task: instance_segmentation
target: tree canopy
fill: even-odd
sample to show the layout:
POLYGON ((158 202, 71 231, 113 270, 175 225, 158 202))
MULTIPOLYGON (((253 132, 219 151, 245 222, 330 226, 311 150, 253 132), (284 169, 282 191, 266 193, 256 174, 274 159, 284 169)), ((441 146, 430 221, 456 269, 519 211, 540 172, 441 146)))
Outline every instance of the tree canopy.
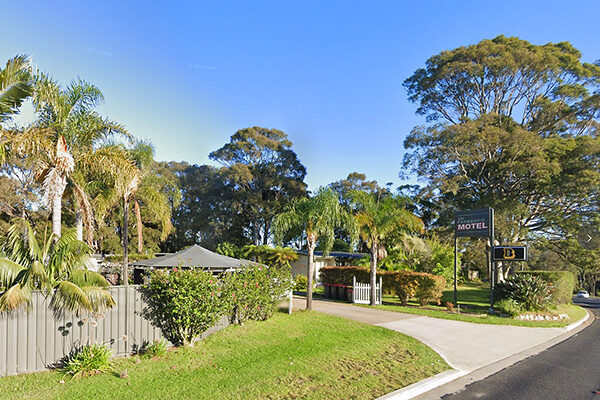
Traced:
POLYGON ((271 226, 274 216, 283 210, 285 204, 295 198, 306 196, 306 185, 304 181, 306 170, 292 149, 292 144, 285 133, 280 130, 255 127, 238 130, 223 147, 210 153, 209 157, 223 165, 221 175, 225 180, 225 184, 232 189, 235 195, 231 200, 239 204, 239 210, 249 222, 249 236, 254 244, 267 244, 271 233, 271 226))
POLYGON ((405 141, 407 152, 404 159, 405 170, 415 172, 428 183, 419 196, 438 206, 438 217, 434 224, 450 226, 454 210, 492 206, 496 209, 497 236, 505 244, 540 238, 552 241, 559 241, 572 236, 582 224, 596 224, 594 215, 599 211, 598 190, 600 183, 600 140, 597 136, 600 101, 600 69, 599 65, 581 62, 581 53, 567 42, 534 45, 518 38, 500 36, 473 45, 442 52, 432 57, 405 82, 410 100, 418 104, 417 113, 427 117, 429 125, 415 127, 405 141))

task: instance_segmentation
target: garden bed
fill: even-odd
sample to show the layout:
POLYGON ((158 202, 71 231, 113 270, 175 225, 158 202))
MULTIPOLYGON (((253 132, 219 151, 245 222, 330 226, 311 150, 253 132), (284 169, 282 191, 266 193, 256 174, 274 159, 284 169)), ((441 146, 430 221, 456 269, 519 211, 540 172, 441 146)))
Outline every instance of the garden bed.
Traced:
MULTIPOLYGON (((586 311, 579 306, 568 304, 559 305, 553 311, 554 315, 567 314, 568 318, 544 320, 526 320, 497 315, 489 315, 489 288, 487 284, 481 283, 466 283, 458 286, 458 302, 460 306, 461 312, 456 312, 457 308, 452 312, 448 311, 447 307, 430 305, 421 307, 414 300, 404 307, 396 296, 383 296, 384 304, 376 307, 382 309, 392 311, 467 322, 489 324, 526 326, 533 327, 564 327, 585 317, 586 311)), ((441 304, 453 301, 453 289, 446 289, 443 294, 441 304)))

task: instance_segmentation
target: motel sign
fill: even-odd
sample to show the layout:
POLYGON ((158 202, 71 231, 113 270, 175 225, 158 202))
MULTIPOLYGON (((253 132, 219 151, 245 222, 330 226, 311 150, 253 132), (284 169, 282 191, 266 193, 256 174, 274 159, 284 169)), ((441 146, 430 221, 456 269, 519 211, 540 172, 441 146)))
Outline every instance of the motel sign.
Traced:
POLYGON ((489 208, 457 212, 455 215, 455 237, 490 237, 492 232, 493 210, 489 208))

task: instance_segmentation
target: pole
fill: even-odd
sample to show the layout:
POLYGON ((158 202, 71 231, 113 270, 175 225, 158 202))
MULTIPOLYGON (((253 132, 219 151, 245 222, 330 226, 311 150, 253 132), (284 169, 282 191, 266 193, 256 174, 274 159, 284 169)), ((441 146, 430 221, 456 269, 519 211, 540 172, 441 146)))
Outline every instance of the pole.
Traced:
POLYGON ((493 312, 494 300, 495 272, 495 262, 493 259, 493 251, 495 243, 494 232, 494 209, 490 207, 490 247, 489 252, 490 252, 489 256, 490 264, 490 312, 493 312))
POLYGON ((457 261, 458 253, 457 246, 458 238, 456 234, 455 233, 454 248, 454 299, 453 297, 454 306, 456 307, 458 306, 457 301, 457 261))

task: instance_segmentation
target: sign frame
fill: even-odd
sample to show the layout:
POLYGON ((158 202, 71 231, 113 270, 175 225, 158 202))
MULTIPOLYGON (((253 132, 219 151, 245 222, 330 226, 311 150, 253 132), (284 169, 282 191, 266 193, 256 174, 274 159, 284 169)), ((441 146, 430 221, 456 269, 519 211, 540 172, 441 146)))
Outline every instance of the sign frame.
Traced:
POLYGON ((493 232, 493 208, 484 208, 480 209, 464 211, 455 212, 455 237, 491 237, 493 232))
POLYGON ((516 261, 528 261, 528 250, 527 246, 494 246, 492 249, 492 253, 493 261, 507 262, 516 261), (503 251, 503 257, 497 257, 496 253, 496 249, 500 250, 501 248, 503 251), (520 257, 519 258, 518 254, 522 251, 524 256, 520 257))
POLYGON ((489 254, 487 254, 488 265, 490 272, 490 311, 493 307, 494 301, 494 273, 495 263, 493 260, 493 248, 495 243, 494 234, 494 209, 490 207, 479 209, 455 212, 454 225, 454 295, 453 297, 454 305, 458 307, 457 290, 458 237, 487 237, 490 243, 489 250, 489 254), (466 224, 470 226, 464 226, 465 229, 459 230, 459 223, 466 224))

